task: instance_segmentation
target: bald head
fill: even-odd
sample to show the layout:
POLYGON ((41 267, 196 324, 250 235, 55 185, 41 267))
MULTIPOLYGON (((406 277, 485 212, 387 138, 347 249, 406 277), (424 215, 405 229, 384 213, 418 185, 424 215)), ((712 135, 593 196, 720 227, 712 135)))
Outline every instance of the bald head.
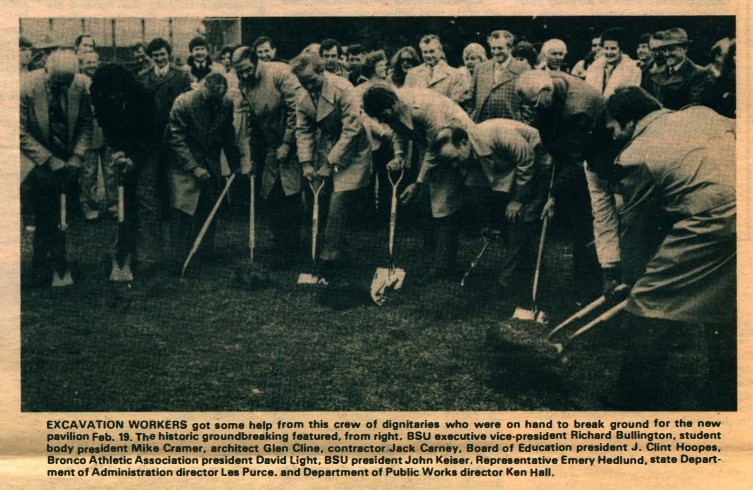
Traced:
POLYGON ((72 50, 57 50, 50 54, 47 59, 45 67, 47 79, 49 80, 52 87, 56 88, 69 87, 79 69, 79 61, 77 56, 72 50))
POLYGON ((547 99, 550 100, 554 90, 554 86, 552 78, 546 71, 538 70, 526 70, 518 78, 515 86, 516 92, 525 105, 537 107, 547 108, 552 104, 547 104, 547 99))

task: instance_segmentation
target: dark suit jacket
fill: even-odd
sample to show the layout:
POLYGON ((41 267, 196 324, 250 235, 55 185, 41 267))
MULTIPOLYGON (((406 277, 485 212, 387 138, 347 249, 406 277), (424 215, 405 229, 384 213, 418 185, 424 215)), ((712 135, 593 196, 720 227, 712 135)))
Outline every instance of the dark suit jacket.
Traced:
POLYGON ((650 74, 648 82, 649 91, 667 108, 677 110, 694 103, 701 103, 703 91, 715 81, 712 74, 703 68, 693 63, 690 59, 686 59, 678 71, 670 76, 666 67, 662 70, 650 74))
POLYGON ((515 91, 515 81, 518 75, 529 68, 526 63, 520 63, 513 59, 509 63, 500 82, 495 84, 494 73, 495 60, 491 59, 478 65, 474 69, 470 95, 473 106, 472 118, 475 122, 479 122, 494 118, 512 119, 522 121, 521 110, 521 101, 515 91))
POLYGON ((140 75, 140 80, 147 90, 154 103, 154 124, 155 140, 158 145, 161 142, 167 125, 169 120, 170 111, 176 98, 182 93, 191 90, 191 75, 186 71, 178 68, 171 64, 168 73, 163 77, 157 76, 153 68, 150 69, 140 75))
POLYGON ((20 101, 20 128, 21 174, 22 181, 35 166, 44 164, 53 156, 66 160, 75 154, 83 158, 91 140, 92 122, 92 110, 86 87, 86 78, 82 75, 76 75, 67 92, 68 137, 67 142, 66 155, 53 155, 50 149, 50 131, 48 95, 45 80, 45 69, 38 69, 22 78, 20 101))
POLYGON ((600 93, 577 77, 558 71, 549 71, 554 83, 554 100, 550 109, 538 115, 538 119, 535 125, 540 132, 543 143, 555 161, 557 173, 553 187, 553 194, 560 198, 565 188, 572 184, 576 177, 583 173, 583 162, 592 158, 609 146, 609 142, 604 140, 605 132, 603 120, 604 100, 600 93))

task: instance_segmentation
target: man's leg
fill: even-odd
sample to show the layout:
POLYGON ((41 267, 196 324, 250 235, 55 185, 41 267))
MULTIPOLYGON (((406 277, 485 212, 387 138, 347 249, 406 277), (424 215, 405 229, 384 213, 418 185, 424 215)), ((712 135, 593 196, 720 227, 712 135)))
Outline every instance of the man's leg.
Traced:
POLYGON ((31 205, 36 225, 33 237, 32 280, 40 285, 49 285, 52 269, 56 265, 51 261, 57 235, 60 212, 59 204, 60 188, 56 185, 54 176, 47 168, 37 167, 31 172, 27 178, 29 188, 31 205))
POLYGON ((436 274, 440 276, 446 275, 452 272, 456 265, 458 245, 458 240, 460 224, 460 213, 457 212, 445 217, 433 219, 434 227, 436 231, 436 239, 433 257, 433 268, 436 269, 436 274))
POLYGON ((623 311, 622 333, 626 342, 623 352, 618 384, 617 409, 632 411, 646 411, 667 409, 665 392, 663 387, 670 351, 684 326, 678 322, 640 317, 623 311))
POLYGON ((342 192, 332 192, 327 215, 327 221, 324 233, 324 242, 320 256, 323 262, 333 263, 344 259, 345 234, 349 225, 350 211, 352 207, 353 199, 355 191, 346 191, 342 192))
POLYGON ((99 149, 90 149, 86 151, 84 160, 83 160, 80 172, 80 197, 81 209, 84 214, 84 218, 89 221, 96 220, 99 216, 99 204, 97 200, 97 192, 99 164, 100 153, 99 149))
POLYGON ((300 235, 300 230, 302 218, 301 203, 301 193, 286 196, 279 180, 275 184, 268 198, 270 206, 269 217, 270 227, 273 235, 275 252, 281 268, 298 258, 300 235))

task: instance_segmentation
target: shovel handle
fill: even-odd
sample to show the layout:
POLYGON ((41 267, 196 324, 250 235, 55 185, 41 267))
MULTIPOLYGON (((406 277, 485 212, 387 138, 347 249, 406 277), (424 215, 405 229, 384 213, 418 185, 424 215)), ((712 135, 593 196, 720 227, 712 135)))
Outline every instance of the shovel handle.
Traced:
POLYGON ((68 227, 67 222, 67 197, 65 193, 60 193, 60 217, 59 228, 61 232, 66 232, 68 227))
POLYGON ((249 178, 249 223, 249 249, 250 261, 254 262, 255 240, 255 180, 254 175, 250 175, 249 178))
POLYGON ((185 277, 185 272, 192 258, 196 253, 203 240, 203 239, 219 208, 237 174, 233 172, 227 180, 225 185, 222 191, 201 228, 183 265, 181 271, 181 279, 185 277))
POLYGON ((532 294, 532 303, 535 307, 537 300, 538 285, 540 276, 541 266, 543 258, 546 235, 549 221, 549 217, 545 216, 543 220, 542 229, 540 238, 533 283, 532 294))
POLYGON ((394 242, 396 225, 397 211, 397 189, 404 176, 404 170, 401 169, 399 176, 397 180, 393 180, 391 172, 388 169, 388 178, 392 187, 392 195, 390 209, 389 234, 389 251, 390 263, 392 263, 393 252, 394 248, 394 242))
POLYGON ((624 309, 627 304, 628 300, 626 299, 612 307, 584 326, 579 329, 567 338, 570 342, 577 337, 585 333, 594 327, 612 318, 623 309, 624 309))
POLYGON ((313 181, 309 181, 309 186, 313 194, 312 219, 312 241, 311 248, 312 262, 316 264, 316 252, 318 233, 319 209, 319 195, 325 183, 322 179, 318 187, 314 187, 313 181))

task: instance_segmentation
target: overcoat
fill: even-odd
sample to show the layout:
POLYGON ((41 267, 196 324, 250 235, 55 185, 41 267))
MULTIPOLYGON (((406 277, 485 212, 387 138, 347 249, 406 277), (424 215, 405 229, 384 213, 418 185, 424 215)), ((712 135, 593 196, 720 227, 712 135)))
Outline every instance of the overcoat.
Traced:
POLYGON ((607 81, 606 86, 604 83, 604 78, 606 62, 606 58, 602 56, 597 57, 594 61, 588 68, 585 75, 585 82, 602 94, 605 99, 610 97, 614 93, 617 88, 629 86, 640 86, 642 74, 641 70, 637 65, 635 61, 626 54, 622 54, 621 60, 614 68, 607 81))
POLYGON ((666 66, 649 74, 647 82, 648 90, 667 108, 677 110, 694 103, 701 103, 704 90, 713 83, 714 77, 710 72, 695 64, 689 59, 685 59, 679 69, 670 75, 666 66))
MULTIPOLYGON (((468 130, 474 125, 469 116, 457 103, 431 89, 403 88, 397 90, 400 106, 399 123, 393 127, 395 154, 407 154, 408 142, 412 140, 428 147, 442 128, 454 126, 468 130)), ((417 181, 429 183, 432 217, 439 218, 446 217, 458 211, 463 205, 462 192, 464 177, 454 171, 442 170, 435 168, 433 152, 426 150, 417 181)))
POLYGON ((293 75, 289 66, 279 62, 258 62, 255 73, 255 83, 250 87, 245 84, 239 87, 239 93, 236 101, 242 108, 242 116, 249 119, 241 123, 246 131, 240 130, 241 136, 239 143, 242 153, 246 155, 250 154, 250 147, 255 144, 254 140, 249 141, 249 128, 254 127, 258 128, 266 148, 266 153, 262 176, 261 195, 265 200, 270 194, 276 181, 280 179, 283 191, 288 196, 300 192, 302 173, 296 154, 295 130, 296 126, 296 103, 303 90, 297 78, 293 75), (280 164, 275 155, 277 149, 283 142, 291 146, 287 160, 280 164))
POLYGON ((335 193, 359 189, 369 185, 372 169, 371 151, 369 141, 359 115, 360 105, 354 99, 353 87, 347 79, 323 72, 324 81, 316 104, 308 91, 300 89, 296 109, 297 114, 296 137, 299 162, 312 162, 315 168, 325 165, 337 165, 340 170, 333 173, 333 186, 335 193))
POLYGON ((467 96, 468 87, 465 78, 460 70, 449 66, 446 61, 441 60, 434 66, 431 78, 429 76, 430 72, 430 68, 424 63, 411 69, 407 72, 405 82, 402 88, 427 88, 437 92, 449 98, 458 103, 462 103, 467 96))
POLYGON ((204 91, 200 89, 181 94, 176 100, 170 115, 168 131, 168 139, 173 155, 168 171, 168 182, 170 190, 170 206, 190 215, 194 214, 204 185, 221 186, 220 150, 224 150, 232 169, 237 169, 240 157, 233 125, 233 103, 226 97, 214 104, 206 98, 204 91), (206 183, 200 183, 192 173, 197 166, 207 170, 211 177, 206 183))
MULTIPOLYGON (((736 257, 735 122, 705 107, 693 106, 677 112, 665 109, 651 113, 638 122, 631 140, 615 160, 620 178, 617 189, 624 199, 625 205, 620 221, 628 222, 661 218, 668 230, 631 291, 627 311, 640 316, 696 323, 734 322, 736 314, 736 257), (653 202, 657 207, 646 212, 646 202, 653 202)), ((632 234, 642 227, 625 226, 620 244, 640 243, 644 237, 632 234)))

